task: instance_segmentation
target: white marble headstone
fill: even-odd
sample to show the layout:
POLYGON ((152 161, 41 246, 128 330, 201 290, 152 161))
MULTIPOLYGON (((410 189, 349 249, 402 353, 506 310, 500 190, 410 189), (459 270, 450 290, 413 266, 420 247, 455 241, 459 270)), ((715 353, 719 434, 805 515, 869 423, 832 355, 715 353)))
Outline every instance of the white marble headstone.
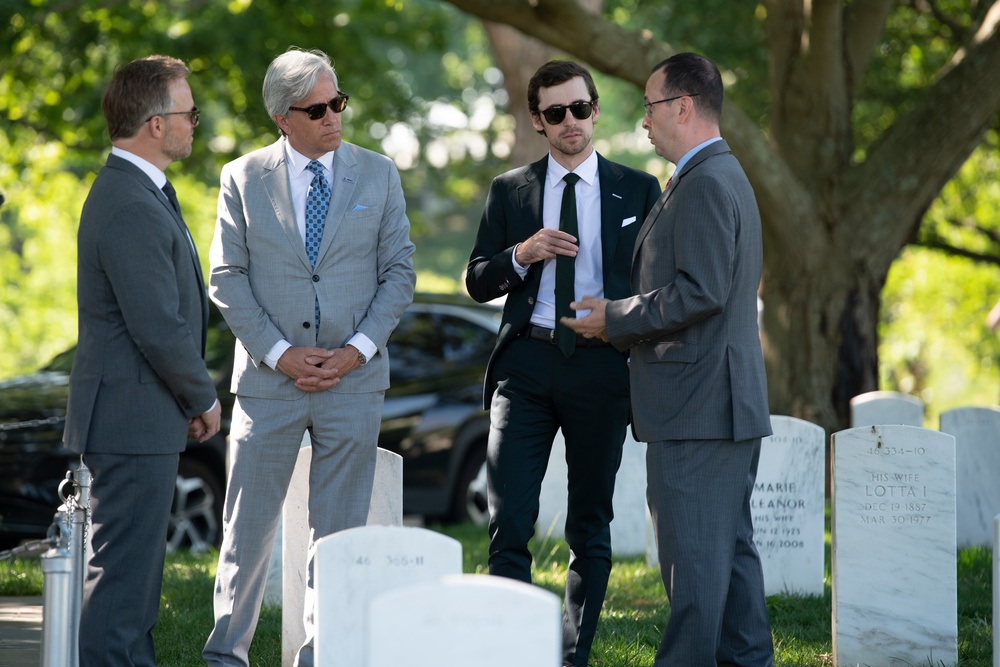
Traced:
MULTIPOLYGON (((366 650, 371 624, 367 611, 369 603, 378 595, 392 589, 462 572, 462 547, 458 541, 439 533, 418 527, 388 526, 367 526, 338 532, 317 541, 316 570, 316 587, 318 599, 316 618, 315 664, 364 667, 369 664, 366 650)), ((403 623, 390 622, 376 615, 377 625, 387 624, 390 629, 398 631, 403 623)), ((401 664, 412 664, 404 660, 401 664)))
MULTIPOLYGON (((282 537, 282 555, 277 564, 282 573, 282 667, 292 667, 296 653, 305 640, 304 612, 306 607, 309 535, 308 518, 308 483, 311 464, 311 445, 308 433, 304 436, 283 507, 281 531, 282 537)), ((367 525, 402 526, 402 457, 378 447, 374 483, 367 525)), ((272 553, 272 565, 276 559, 272 553)), ((312 599, 307 604, 315 604, 312 599)))
POLYGON ((951 666, 957 663, 957 572, 955 532, 955 439, 949 435, 918 427, 889 425, 854 428, 833 434, 833 488, 831 530, 832 541, 833 641, 834 665, 906 667, 913 665, 951 666))
POLYGON ((823 595, 824 589, 825 430, 813 423, 792 417, 771 415, 772 435, 763 439, 755 486, 751 499, 755 543, 761 558, 767 595, 823 595))
MULTIPOLYGON (((629 431, 624 442, 622 460, 617 474, 615 492, 613 497, 614 515, 611 525, 612 549, 614 556, 632 556, 646 553, 647 547, 645 443, 636 442, 629 431)), ((543 480, 539 499, 540 507, 536 527, 536 534, 539 539, 550 538, 563 539, 567 507, 567 466, 565 458, 566 444, 560 429, 554 439, 545 476, 543 480)))
POLYGON ((375 598, 369 606, 370 648, 371 661, 368 667, 502 667, 555 667, 561 663, 561 604, 559 598, 551 592, 515 580, 481 575, 455 575, 389 591, 375 598))
POLYGON ((957 543, 959 547, 972 546, 987 546, 991 545, 992 519, 1000 510, 1000 409, 993 407, 964 407, 943 412, 940 418, 940 431, 954 436, 956 441, 957 493, 957 543))
POLYGON ((899 424, 922 427, 924 416, 924 405, 922 401, 914 396, 892 391, 874 391, 858 395, 850 400, 852 428, 865 426, 889 424, 899 424))

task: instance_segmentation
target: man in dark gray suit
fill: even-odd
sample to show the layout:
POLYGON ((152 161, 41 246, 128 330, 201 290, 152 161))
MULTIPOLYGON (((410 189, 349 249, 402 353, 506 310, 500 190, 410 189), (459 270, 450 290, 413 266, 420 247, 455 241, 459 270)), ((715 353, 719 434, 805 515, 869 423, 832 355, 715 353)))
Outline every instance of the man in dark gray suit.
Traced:
POLYGON ((224 515, 224 534, 216 578, 215 625, 202 654, 209 665, 245 665, 264 593, 266 573, 283 503, 304 434, 308 431, 312 443, 308 509, 310 536, 304 643, 294 661, 298 667, 313 665, 314 605, 312 565, 316 541, 334 532, 366 524, 373 485, 382 406, 389 381, 388 339, 413 296, 415 278, 409 229, 399 174, 390 158, 342 141, 341 115, 348 101, 326 54, 294 49, 274 58, 264 77, 264 104, 282 135, 279 140, 227 164, 222 170, 216 231, 211 248, 210 293, 238 340, 231 388, 238 397, 233 416, 231 462, 224 515))
POLYGON ((158 616, 168 522, 180 455, 189 437, 204 441, 219 431, 221 409, 203 358, 207 328, 208 306, 198 255, 163 170, 172 162, 190 155, 197 115, 183 62, 169 57, 153 56, 121 66, 102 97, 102 105, 113 147, 84 204, 78 236, 78 280, 79 340, 71 377, 64 441, 69 449, 81 453, 92 474, 92 554, 87 571, 80 629, 80 667, 154 667, 156 663, 151 632, 158 616))
POLYGON ((582 339, 557 322, 577 295, 600 293, 612 298, 628 297, 631 255, 639 224, 655 203, 660 191, 655 177, 606 160, 592 147, 593 128, 600 114, 596 87, 588 70, 570 61, 552 61, 540 67, 528 84, 528 100, 535 129, 546 136, 551 149, 541 160, 498 176, 492 184, 468 268, 466 283, 470 295, 480 302, 507 295, 499 336, 488 367, 483 398, 492 420, 488 446, 489 566, 490 573, 531 583, 531 555, 528 546, 539 511, 540 490, 555 434, 561 427, 566 445, 568 496, 565 536, 570 548, 563 621, 563 665, 587 665, 611 569, 611 534, 614 486, 629 418, 628 369, 625 357, 604 341, 582 339))
POLYGON ((743 170, 719 133, 724 91, 719 71, 709 59, 684 52, 656 65, 646 84, 644 125, 658 155, 676 164, 675 173, 653 211, 644 221, 635 246, 632 283, 636 296, 612 301, 584 298, 574 307, 593 310, 589 316, 566 323, 584 336, 611 341, 616 348, 630 351, 633 421, 636 438, 647 442, 647 498, 653 518, 662 577, 672 607, 654 665, 767 667, 773 664, 773 650, 759 557, 754 544, 750 505, 762 437, 771 435, 766 378, 757 327, 757 291, 762 269, 761 223, 754 194, 743 170))

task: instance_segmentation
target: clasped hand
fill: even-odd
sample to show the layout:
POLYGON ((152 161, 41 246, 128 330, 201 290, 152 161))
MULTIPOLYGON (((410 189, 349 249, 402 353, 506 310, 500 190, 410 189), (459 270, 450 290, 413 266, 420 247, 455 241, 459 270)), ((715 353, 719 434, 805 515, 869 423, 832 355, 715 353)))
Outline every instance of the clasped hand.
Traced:
POLYGON ((578 252, 577 239, 568 233, 555 229, 543 228, 518 245, 516 250, 515 259, 520 266, 525 266, 548 259, 552 259, 559 255, 575 257, 578 252))
POLYGON ((587 310, 592 311, 585 316, 578 318, 562 317, 560 322, 569 328, 587 338, 596 338, 608 342, 606 323, 606 311, 607 299, 584 296, 581 300, 570 302, 570 308, 576 311, 587 310))
POLYGON ((303 391, 322 391, 338 385, 340 379, 359 366, 358 359, 358 352, 353 346, 331 349, 306 346, 295 346, 287 349, 278 360, 277 368, 295 381, 296 387, 303 391))

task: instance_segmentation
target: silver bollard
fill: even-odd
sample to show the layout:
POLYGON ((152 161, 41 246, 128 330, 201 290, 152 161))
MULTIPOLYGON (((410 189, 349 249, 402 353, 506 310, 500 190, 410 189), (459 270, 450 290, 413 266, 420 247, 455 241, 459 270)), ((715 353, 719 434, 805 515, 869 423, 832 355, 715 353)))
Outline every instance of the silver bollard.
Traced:
POLYGON ((76 637, 78 625, 78 614, 74 614, 73 597, 76 586, 76 578, 73 568, 74 557, 69 547, 70 539, 69 514, 62 510, 53 524, 60 534, 56 545, 41 556, 41 567, 43 574, 43 617, 41 661, 42 667, 75 667, 78 663, 78 647, 71 637, 76 637))
POLYGON ((70 667, 76 667, 79 663, 79 629, 83 595, 83 587, 90 555, 89 531, 91 474, 88 467, 83 462, 81 457, 78 470, 74 474, 76 497, 75 504, 70 498, 65 501, 74 505, 72 520, 72 532, 70 548, 73 558, 73 576, 74 584, 72 592, 72 622, 70 627, 71 659, 70 667))

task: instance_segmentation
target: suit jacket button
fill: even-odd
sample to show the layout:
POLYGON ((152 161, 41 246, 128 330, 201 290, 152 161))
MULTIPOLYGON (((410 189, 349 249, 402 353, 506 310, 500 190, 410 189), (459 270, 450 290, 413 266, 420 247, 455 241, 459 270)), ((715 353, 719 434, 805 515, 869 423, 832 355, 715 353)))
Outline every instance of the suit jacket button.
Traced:
POLYGON ((312 281, 315 282, 319 282, 320 280, 320 276, 318 275, 313 275, 312 277, 312 281))
POLYGON ((308 329, 311 327, 311 323, 307 321, 306 321, 302 323, 302 325, 304 329, 308 329))
POLYGON ((535 301, 536 300, 532 297, 529 297, 528 300, 529 305, 534 305, 535 301))

